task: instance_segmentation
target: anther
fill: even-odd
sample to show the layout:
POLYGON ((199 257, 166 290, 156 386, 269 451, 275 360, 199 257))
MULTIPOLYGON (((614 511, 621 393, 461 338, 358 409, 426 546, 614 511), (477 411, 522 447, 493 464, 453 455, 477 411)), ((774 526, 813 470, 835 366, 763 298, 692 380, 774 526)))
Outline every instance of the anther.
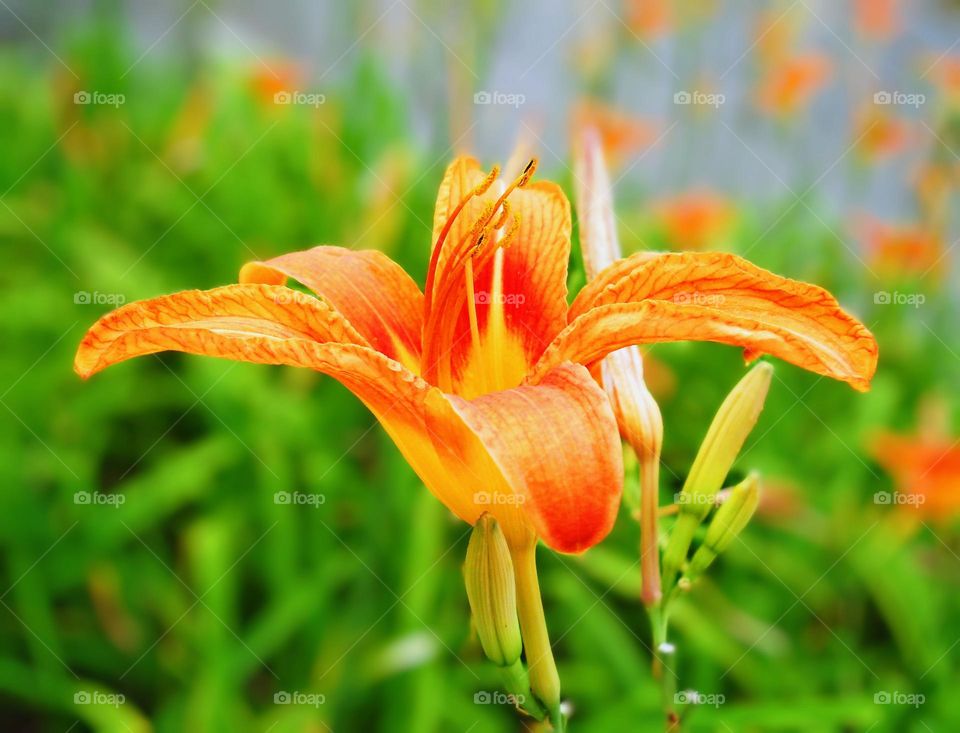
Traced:
POLYGON ((492 225, 492 229, 500 229, 505 223, 510 213, 510 207, 508 201, 504 201, 502 205, 500 216, 497 219, 492 225))
POLYGON ((536 170, 538 162, 536 158, 532 158, 525 167, 516 185, 518 188, 522 188, 527 184, 534 174, 536 170))
POLYGON ((500 166, 494 165, 485 179, 477 186, 473 189, 472 196, 481 196, 487 192, 494 182, 499 177, 500 171, 500 166))

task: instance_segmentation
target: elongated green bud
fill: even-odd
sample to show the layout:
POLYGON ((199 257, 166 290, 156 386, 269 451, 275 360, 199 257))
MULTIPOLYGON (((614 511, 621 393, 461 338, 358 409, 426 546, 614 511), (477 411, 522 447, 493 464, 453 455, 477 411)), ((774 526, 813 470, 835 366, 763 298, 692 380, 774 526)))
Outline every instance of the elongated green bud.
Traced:
POLYGON ((708 528, 704 541, 694 554, 685 576, 692 581, 701 575, 720 553, 725 551, 746 526, 756 510, 759 500, 759 476, 752 472, 745 480, 730 490, 729 497, 718 509, 708 528))
POLYGON ((484 514, 475 524, 467 549, 464 573, 466 590, 478 635, 485 654, 493 663, 501 667, 510 667, 521 658, 522 642, 517 612, 515 577, 510 553, 505 537, 496 520, 490 514, 484 514))
POLYGON ((663 560, 665 590, 671 586, 685 560, 696 529, 708 513, 748 435, 755 425, 763 406, 773 374, 772 365, 762 362, 747 373, 728 395, 720 407, 709 428, 679 497, 679 516, 671 532, 663 560))

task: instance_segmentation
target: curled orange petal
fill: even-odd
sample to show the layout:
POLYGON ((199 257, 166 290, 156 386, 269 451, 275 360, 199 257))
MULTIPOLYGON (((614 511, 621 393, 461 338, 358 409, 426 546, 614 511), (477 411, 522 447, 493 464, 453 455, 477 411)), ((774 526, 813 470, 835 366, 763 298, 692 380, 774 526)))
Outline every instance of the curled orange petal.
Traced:
POLYGON ((543 356, 529 379, 533 383, 555 364, 570 360, 590 365, 612 352, 629 345, 681 341, 708 341, 743 347, 751 360, 765 353, 780 358, 810 371, 849 383, 858 391, 866 391, 876 367, 877 344, 865 327, 855 321, 838 331, 825 327, 811 328, 806 324, 784 315, 783 307, 766 313, 759 311, 752 314, 696 305, 679 305, 670 301, 648 300, 640 302, 598 306, 576 319, 555 341, 543 356))
POLYGON ((567 359, 588 364, 615 349, 634 343, 689 340, 714 341, 746 347, 751 358, 767 353, 817 373, 851 383, 856 389, 867 390, 877 364, 877 343, 865 326, 844 311, 830 293, 816 286, 777 276, 736 256, 722 253, 670 253, 651 258, 646 255, 630 257, 609 267, 583 289, 570 308, 571 323, 545 353, 537 367, 538 374, 567 359))
POLYGON ((309 345, 321 342, 351 343, 366 346, 367 342, 338 312, 323 301, 284 287, 267 285, 231 285, 206 291, 192 290, 128 304, 105 315, 90 328, 80 344, 74 363, 75 372, 85 378, 113 364, 138 356, 170 350, 262 363, 312 366, 309 345))
POLYGON ((471 522, 485 511, 493 513, 503 525, 509 541, 522 541, 524 517, 549 546, 561 552, 578 553, 600 541, 611 529, 619 506, 623 477, 622 457, 616 424, 608 399, 584 367, 566 363, 549 371, 537 386, 524 386, 468 400, 432 392, 429 414, 438 450, 453 473, 472 483, 476 504, 471 522))
POLYGON ((285 254, 263 262, 249 262, 240 270, 240 283, 260 283, 283 284, 289 277, 303 284, 334 306, 373 347, 415 371, 419 369, 420 342, 422 325, 423 297, 417 285, 402 268, 381 252, 374 250, 356 251, 340 247, 318 246, 309 250, 285 254))

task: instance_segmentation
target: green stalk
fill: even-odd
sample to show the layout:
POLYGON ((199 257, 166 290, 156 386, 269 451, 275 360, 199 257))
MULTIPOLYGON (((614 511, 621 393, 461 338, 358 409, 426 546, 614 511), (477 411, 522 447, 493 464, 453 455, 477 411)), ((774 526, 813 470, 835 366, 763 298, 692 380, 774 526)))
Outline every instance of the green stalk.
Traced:
POLYGON ((560 708, 560 681, 548 634, 536 567, 536 540, 531 540, 511 549, 516 580, 518 613, 529 672, 530 686, 534 694, 546 708, 555 730, 561 733, 564 729, 564 721, 560 708))

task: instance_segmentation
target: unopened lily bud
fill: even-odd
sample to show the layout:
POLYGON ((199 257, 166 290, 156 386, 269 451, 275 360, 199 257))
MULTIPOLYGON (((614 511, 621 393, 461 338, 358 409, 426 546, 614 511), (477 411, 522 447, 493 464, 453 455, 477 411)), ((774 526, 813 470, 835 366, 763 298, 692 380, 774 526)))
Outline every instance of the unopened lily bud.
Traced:
POLYGON ((517 612, 515 577, 510 553, 505 537, 496 520, 490 514, 484 514, 476 522, 469 541, 464 568, 465 585, 469 602, 480 641, 486 656, 495 664, 502 667, 509 667, 519 660, 523 648, 517 612))
POLYGON ((757 509, 759 498, 759 477, 753 472, 742 482, 731 489, 728 499, 719 507, 707 530, 704 541, 695 553, 684 576, 692 580, 700 576, 714 560, 717 556, 726 550, 744 529, 757 509))
POLYGON ((663 437, 663 423, 660 409, 644 381, 642 355, 636 346, 610 353, 601 363, 602 382, 610 398, 621 435, 632 448, 640 461, 652 460, 659 461, 663 437))
POLYGON ((665 585, 670 585, 685 561, 694 533, 709 511, 747 437, 755 425, 763 406, 773 374, 772 365, 760 363, 748 372, 727 396, 712 422, 681 492, 678 519, 672 530, 663 560, 665 585))
POLYGON ((727 396, 716 415, 699 450, 681 493, 687 500, 682 502, 680 509, 682 513, 691 513, 703 518, 710 510, 710 500, 721 488, 731 467, 756 423, 763 407, 774 370, 770 364, 762 362, 749 371, 727 396))

